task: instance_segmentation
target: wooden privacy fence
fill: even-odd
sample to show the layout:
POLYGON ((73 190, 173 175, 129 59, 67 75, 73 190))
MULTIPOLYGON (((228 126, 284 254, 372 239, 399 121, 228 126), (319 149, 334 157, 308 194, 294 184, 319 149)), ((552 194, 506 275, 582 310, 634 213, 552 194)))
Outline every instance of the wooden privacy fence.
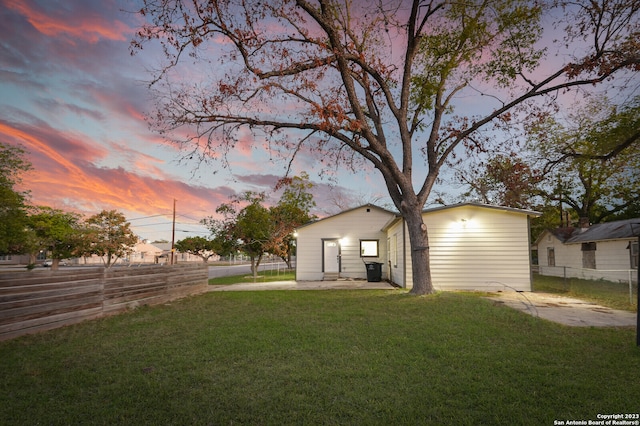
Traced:
POLYGON ((0 341, 31 333, 52 329, 121 312, 142 305, 159 304, 189 295, 206 291, 208 283, 208 268, 206 264, 167 266, 148 266, 133 268, 90 268, 53 270, 38 270, 0 273, 0 341))

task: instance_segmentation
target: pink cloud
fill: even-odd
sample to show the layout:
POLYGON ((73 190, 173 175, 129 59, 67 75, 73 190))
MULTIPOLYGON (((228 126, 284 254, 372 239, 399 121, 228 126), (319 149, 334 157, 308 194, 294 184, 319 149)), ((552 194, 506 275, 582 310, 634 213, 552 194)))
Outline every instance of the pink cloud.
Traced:
POLYGON ((72 10, 57 7, 46 10, 42 10, 32 3, 27 1, 11 0, 5 0, 5 6, 24 16, 34 28, 44 35, 54 37, 62 35, 68 36, 72 39, 81 40, 94 43, 104 39, 109 40, 124 41, 128 40, 128 35, 133 32, 127 25, 118 20, 106 20, 103 16, 91 11, 80 10, 76 8, 72 10))
MULTIPOLYGON (((115 209, 151 215, 171 210, 174 198, 179 199, 185 211, 214 213, 217 206, 226 201, 234 191, 227 187, 211 188, 191 185, 162 176, 158 178, 147 176, 120 168, 97 167, 94 162, 102 159, 107 152, 95 144, 85 142, 47 127, 38 128, 22 124, 16 125, 0 121, 0 135, 5 139, 24 146, 29 153, 28 158, 33 164, 34 170, 24 174, 23 187, 31 192, 32 204, 46 205, 87 214, 94 214, 103 209, 115 209)), ((143 157, 150 161, 154 160, 151 156, 143 157)))

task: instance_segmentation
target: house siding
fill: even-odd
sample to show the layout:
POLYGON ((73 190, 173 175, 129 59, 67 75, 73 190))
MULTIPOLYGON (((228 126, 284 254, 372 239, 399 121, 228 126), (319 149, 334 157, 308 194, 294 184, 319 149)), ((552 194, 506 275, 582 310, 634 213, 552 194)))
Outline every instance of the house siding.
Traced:
POLYGON ((389 274, 389 280, 400 287, 406 287, 407 283, 407 272, 405 266, 405 260, 404 237, 406 233, 404 228, 403 230, 404 220, 399 220, 387 230, 387 234, 389 245, 389 258, 387 262, 387 270, 389 274))
MULTIPOLYGON (((472 206, 462 206, 449 209, 430 212, 426 212, 423 216, 429 235, 430 256, 432 280, 435 290, 483 290, 490 291, 512 289, 519 291, 531 291, 529 235, 528 219, 526 214, 503 210, 472 206)), ((407 240, 406 282, 408 289, 412 287, 410 247, 407 240)))
POLYGON ((575 268, 582 268, 582 256, 580 250, 575 251, 570 247, 564 244, 554 235, 548 231, 544 231, 543 235, 538 239, 539 267, 553 267, 553 265, 549 265, 549 260, 547 255, 549 248, 553 248, 555 256, 555 267, 565 266, 575 268))
POLYGON ((323 279, 322 267, 323 263, 323 240, 330 239, 339 239, 341 260, 340 269, 340 278, 366 279, 366 271, 363 260, 367 262, 372 261, 383 263, 383 279, 388 279, 387 245, 387 234, 382 231, 383 226, 394 216, 391 212, 372 206, 364 206, 316 222, 298 229, 297 244, 297 253, 302 254, 297 257, 296 279, 301 281, 308 280, 319 280, 323 279), (360 253, 360 243, 362 239, 378 240, 378 258, 361 258, 360 253))
MULTIPOLYGON (((629 244, 637 240, 634 239, 626 239, 602 241, 596 241, 595 262, 596 269, 583 269, 582 255, 582 243, 576 243, 564 244, 548 230, 539 238, 537 244, 539 255, 539 270, 541 275, 574 277, 588 279, 604 279, 615 282, 628 282, 631 268, 631 261, 629 249, 629 244), (546 253, 550 247, 554 248, 555 254, 555 266, 549 265, 546 253)), ((637 277, 632 273, 631 278, 634 282, 637 277)))
POLYGON ((626 269, 631 269, 631 261, 629 247, 630 243, 638 241, 629 239, 630 240, 604 241, 600 241, 596 243, 596 269, 611 269, 613 270, 626 269))
MULTIPOLYGON (((431 260, 431 270, 434 288, 438 290, 482 290, 486 291, 505 290, 531 291, 531 261, 528 219, 534 212, 489 206, 464 204, 426 211, 422 215, 428 228, 431 260)), ((322 266, 322 239, 334 238, 341 240, 341 277, 366 279, 366 270, 359 252, 361 239, 377 239, 379 243, 379 257, 375 259, 365 258, 365 261, 383 262, 382 277, 402 287, 412 288, 411 246, 405 222, 392 213, 379 208, 371 208, 368 213, 365 206, 308 225, 298 230, 297 245, 297 280, 319 280, 323 279, 322 266)))

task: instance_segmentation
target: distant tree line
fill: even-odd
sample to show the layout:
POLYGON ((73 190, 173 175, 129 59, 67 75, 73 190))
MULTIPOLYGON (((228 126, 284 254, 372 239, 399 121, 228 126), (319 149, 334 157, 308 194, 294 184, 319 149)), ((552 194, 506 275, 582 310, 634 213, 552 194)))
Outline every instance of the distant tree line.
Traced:
POLYGON ((97 255, 102 257, 107 267, 111 266, 112 262, 125 255, 138 239, 132 231, 123 214, 114 210, 104 211, 84 219, 78 214, 44 206, 33 206, 28 203, 29 192, 16 190, 16 186, 21 182, 21 174, 33 168, 26 157, 26 152, 23 148, 0 143, 0 254, 29 254, 29 269, 35 265, 38 254, 44 253, 53 260, 52 268, 56 270, 61 259, 97 255))
MULTIPOLYGON (((107 267, 128 254, 139 239, 133 232, 124 215, 116 210, 106 210, 85 219, 79 214, 43 206, 33 206, 28 203, 29 193, 15 189, 21 181, 21 175, 32 168, 23 148, 0 143, 0 254, 27 254, 30 258, 28 267, 33 267, 39 254, 44 252, 53 261, 52 268, 57 269, 61 259, 94 255, 101 256, 107 267)), ((216 210, 220 218, 208 217, 201 221, 211 232, 209 238, 189 237, 179 241, 174 245, 178 251, 199 256, 205 262, 215 255, 226 256, 240 252, 249 256, 255 274, 264 253, 280 256, 291 268, 291 258, 295 250, 293 232, 295 228, 316 218, 309 212, 316 205, 310 192, 312 185, 305 173, 298 177, 281 179, 274 190, 283 190, 279 201, 275 206, 265 207, 266 195, 262 193, 246 192, 219 206, 216 210)))

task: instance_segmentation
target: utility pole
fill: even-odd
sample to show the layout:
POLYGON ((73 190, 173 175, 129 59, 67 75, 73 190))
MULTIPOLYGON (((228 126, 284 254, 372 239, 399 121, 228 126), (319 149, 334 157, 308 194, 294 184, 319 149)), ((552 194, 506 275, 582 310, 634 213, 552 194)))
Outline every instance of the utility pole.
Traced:
POLYGON ((173 265, 174 263, 174 258, 175 246, 174 248, 175 240, 175 230, 176 210, 176 201, 174 198, 173 203, 173 213, 172 230, 171 251, 171 257, 170 264, 173 265))

